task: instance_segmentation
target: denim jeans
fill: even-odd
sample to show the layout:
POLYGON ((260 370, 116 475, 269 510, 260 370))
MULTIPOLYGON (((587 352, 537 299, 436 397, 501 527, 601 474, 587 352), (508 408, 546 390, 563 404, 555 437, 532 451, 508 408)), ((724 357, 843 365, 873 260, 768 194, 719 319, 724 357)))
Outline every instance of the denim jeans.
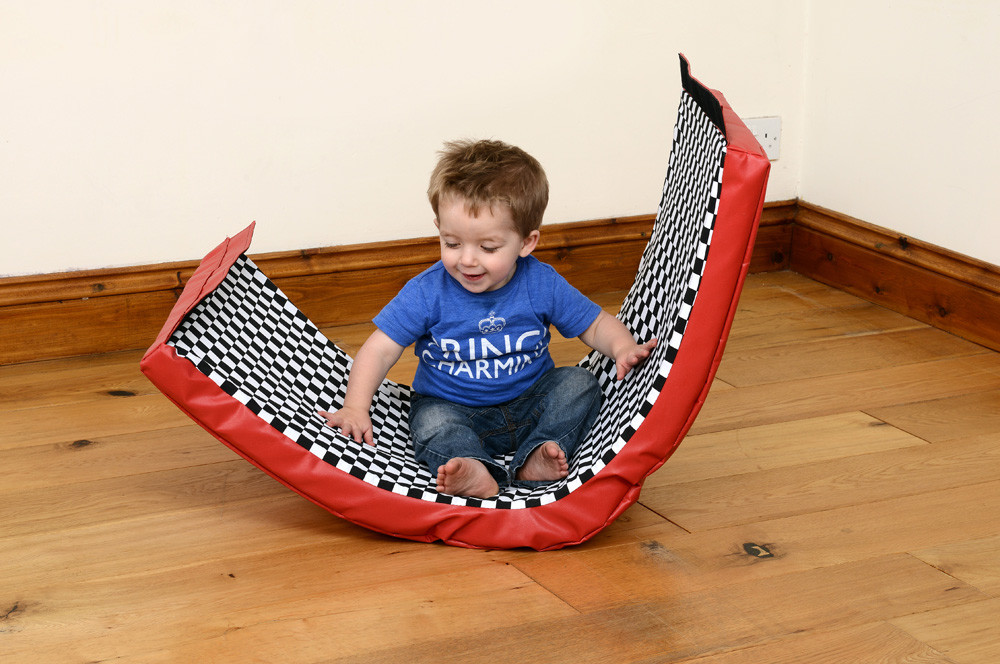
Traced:
POLYGON ((469 407, 431 396, 414 394, 411 400, 410 425, 417 460, 426 465, 435 477, 440 466, 452 458, 467 457, 481 461, 501 487, 513 484, 521 486, 540 486, 549 482, 516 481, 516 474, 532 452, 540 445, 550 440, 557 443, 569 459, 578 445, 586 436, 596 419, 601 404, 601 392, 596 378, 587 370, 575 366, 555 368, 546 373, 522 395, 510 401, 495 406, 469 407), (508 469, 494 460, 493 456, 501 456, 514 452, 508 469))

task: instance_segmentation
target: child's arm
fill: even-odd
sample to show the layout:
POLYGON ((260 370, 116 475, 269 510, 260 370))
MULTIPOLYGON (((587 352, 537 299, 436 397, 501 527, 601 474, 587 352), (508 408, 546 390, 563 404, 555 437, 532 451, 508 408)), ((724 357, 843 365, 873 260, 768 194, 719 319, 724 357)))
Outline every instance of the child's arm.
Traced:
POLYGON ((351 437, 356 441, 374 445, 371 420, 369 413, 374 395, 390 369, 400 357, 405 348, 395 342, 381 330, 376 329, 366 341, 358 352, 349 375, 344 405, 341 409, 332 413, 324 411, 319 413, 326 421, 328 426, 339 428, 344 435, 351 437))
POLYGON ((615 317, 601 310, 597 318, 580 337, 587 345, 607 356, 615 359, 617 368, 617 379, 621 380, 634 367, 640 364, 650 355, 651 351, 657 344, 658 339, 654 338, 642 344, 636 343, 628 329, 615 317))

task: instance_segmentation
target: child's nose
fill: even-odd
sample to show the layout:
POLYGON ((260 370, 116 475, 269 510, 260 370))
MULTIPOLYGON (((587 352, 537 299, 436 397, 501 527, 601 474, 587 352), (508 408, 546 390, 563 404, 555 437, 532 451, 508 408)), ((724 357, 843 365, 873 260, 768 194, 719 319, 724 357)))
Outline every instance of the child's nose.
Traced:
POLYGON ((468 266, 472 266, 476 264, 476 260, 475 251, 469 248, 463 248, 460 258, 462 264, 468 266))

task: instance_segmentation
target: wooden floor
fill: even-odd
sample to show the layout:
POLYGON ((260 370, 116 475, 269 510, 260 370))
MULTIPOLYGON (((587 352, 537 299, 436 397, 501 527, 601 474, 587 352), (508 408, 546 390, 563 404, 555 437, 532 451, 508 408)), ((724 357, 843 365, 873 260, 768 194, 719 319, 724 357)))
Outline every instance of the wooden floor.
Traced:
MULTIPOLYGON (((1000 662, 1000 355, 786 271, 750 276, 716 384, 691 433, 668 463, 649 479, 637 505, 588 544, 556 552, 478 551, 388 539, 333 517, 259 472, 187 420, 139 374, 137 352, 0 367, 0 662, 490 662, 685 662, 709 664, 1000 662)), ((328 331, 352 350, 367 332, 363 326, 328 331)), ((577 342, 562 342, 556 352, 562 363, 579 358, 577 342)), ((395 376, 404 380, 413 363, 404 363, 395 376)))

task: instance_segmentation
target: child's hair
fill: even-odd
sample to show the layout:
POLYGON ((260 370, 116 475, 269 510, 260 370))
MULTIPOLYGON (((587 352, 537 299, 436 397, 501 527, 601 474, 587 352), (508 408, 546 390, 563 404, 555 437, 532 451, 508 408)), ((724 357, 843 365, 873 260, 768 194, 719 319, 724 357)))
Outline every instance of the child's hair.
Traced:
POLYGON ((436 217, 441 199, 448 194, 464 198, 469 213, 476 217, 480 209, 502 203, 509 207, 517 231, 524 237, 540 227, 548 199, 548 180, 539 162, 521 149, 496 140, 461 140, 446 142, 430 179, 428 197, 436 217))

